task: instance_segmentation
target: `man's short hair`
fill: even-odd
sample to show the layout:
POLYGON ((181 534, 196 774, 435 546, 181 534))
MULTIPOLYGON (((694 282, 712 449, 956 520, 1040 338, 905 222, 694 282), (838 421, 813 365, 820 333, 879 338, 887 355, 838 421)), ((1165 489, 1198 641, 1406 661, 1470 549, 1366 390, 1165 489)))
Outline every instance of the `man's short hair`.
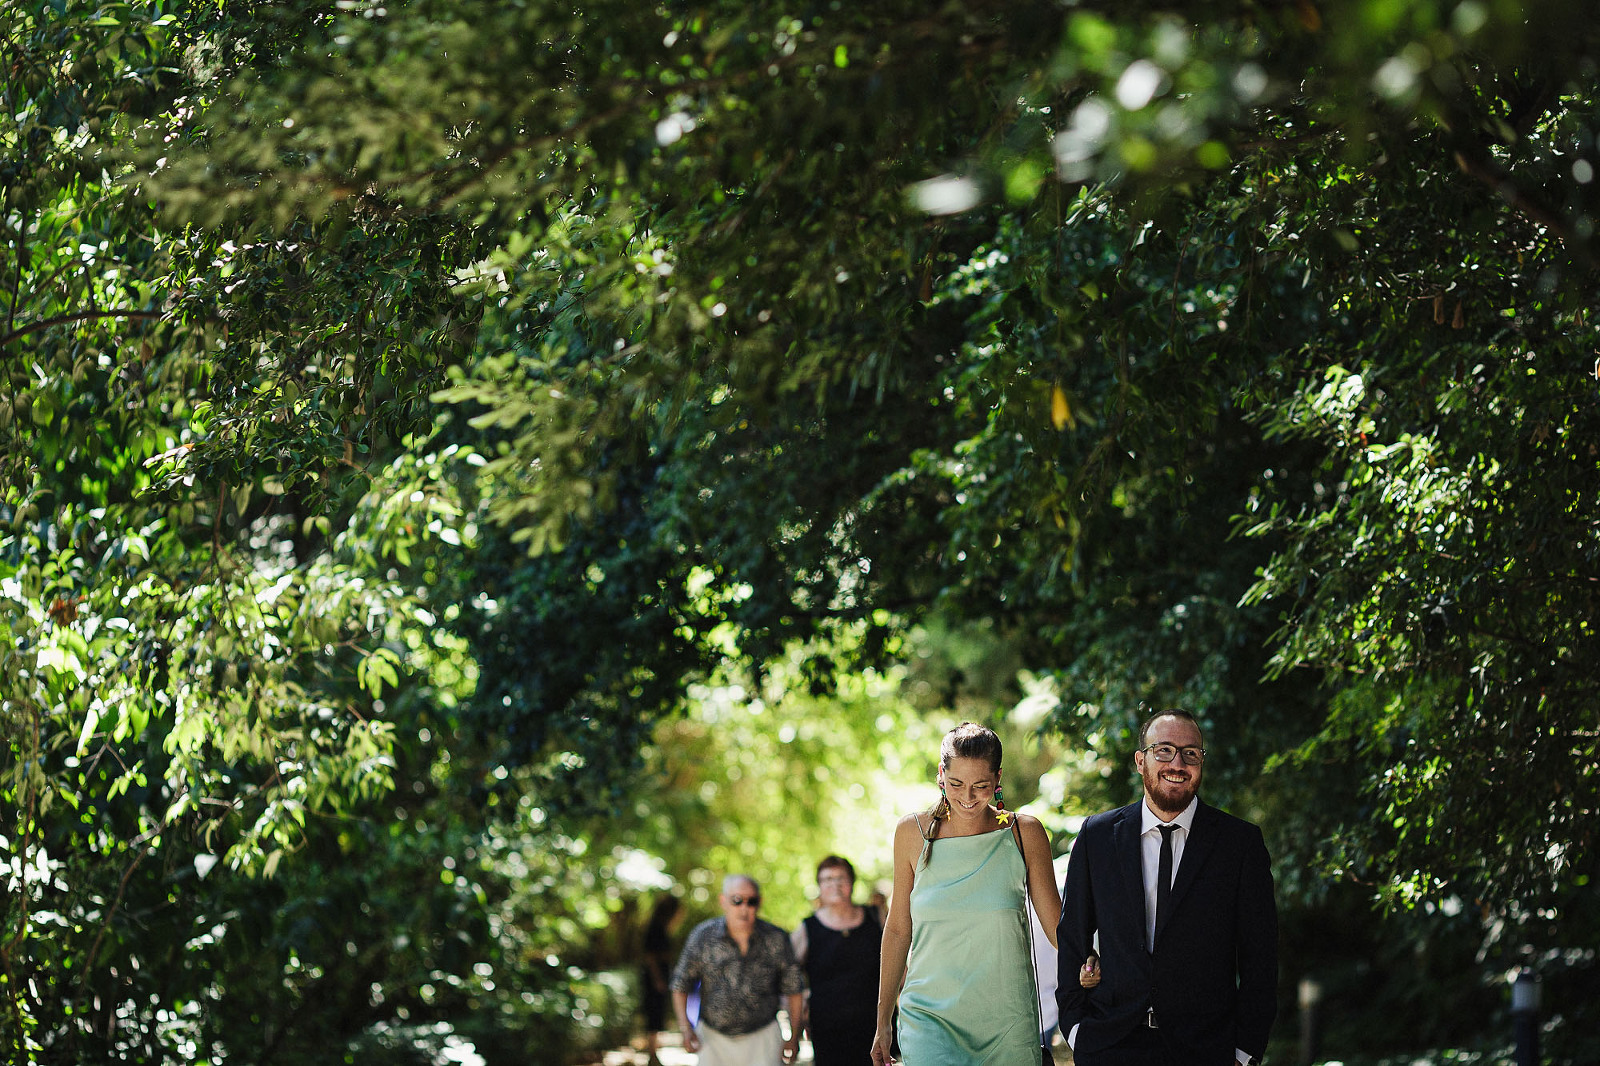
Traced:
POLYGON ((1148 733, 1155 720, 1164 717, 1175 717, 1190 722, 1200 732, 1203 740, 1204 734, 1203 729, 1193 713, 1181 708, 1152 711, 1145 719, 1141 725, 1139 733, 1139 748, 1142 749, 1147 746, 1147 739, 1148 733))
POLYGON ((748 883, 758 896, 760 892, 760 885, 754 878, 742 873, 727 874, 723 881, 721 890, 723 895, 731 895, 736 886, 742 883, 748 883))

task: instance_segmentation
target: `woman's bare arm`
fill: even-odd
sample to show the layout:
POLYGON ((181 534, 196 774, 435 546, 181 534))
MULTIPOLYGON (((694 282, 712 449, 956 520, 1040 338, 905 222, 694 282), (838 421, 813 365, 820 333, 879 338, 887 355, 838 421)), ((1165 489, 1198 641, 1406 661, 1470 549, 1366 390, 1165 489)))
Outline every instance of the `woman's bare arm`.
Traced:
POLYGON ((909 899, 923 843, 922 831, 915 815, 906 815, 896 826, 894 842, 893 883, 889 911, 883 927, 877 1011, 877 1030, 871 1051, 873 1062, 878 1066, 885 1066, 891 1061, 893 1014, 905 975, 912 929, 909 899))
POLYGON ((1056 946, 1057 928, 1061 913, 1061 899, 1052 864, 1048 834, 1041 823, 1031 815, 1017 814, 1020 836, 1027 875, 1028 893, 1040 922, 1052 947, 1056 946))

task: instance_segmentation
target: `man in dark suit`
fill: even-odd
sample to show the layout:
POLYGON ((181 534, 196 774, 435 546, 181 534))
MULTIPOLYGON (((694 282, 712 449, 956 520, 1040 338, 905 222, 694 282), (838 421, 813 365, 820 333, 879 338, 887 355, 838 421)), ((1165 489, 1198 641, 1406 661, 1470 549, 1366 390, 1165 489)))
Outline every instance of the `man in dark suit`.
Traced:
POLYGON ((1276 1009, 1277 919, 1269 857, 1259 828, 1201 802, 1198 795, 1205 757, 1201 730, 1192 714, 1181 710, 1156 712, 1144 724, 1134 762, 1144 782, 1143 800, 1086 820, 1070 853, 1058 939, 1062 972, 1058 987, 1061 1026, 1079 1066, 1227 1066, 1256 1063, 1265 1050, 1276 1009), (1079 986, 1077 964, 1097 951, 1103 980, 1095 989, 1079 986))

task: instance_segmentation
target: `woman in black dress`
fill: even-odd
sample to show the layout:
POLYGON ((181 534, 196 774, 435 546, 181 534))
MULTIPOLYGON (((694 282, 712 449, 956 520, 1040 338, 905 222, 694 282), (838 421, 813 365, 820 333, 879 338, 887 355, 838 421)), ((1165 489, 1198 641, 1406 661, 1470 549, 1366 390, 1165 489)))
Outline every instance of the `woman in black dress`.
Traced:
POLYGON ((641 1009, 644 1016, 648 1057, 648 1066, 660 1066, 658 1051, 659 1032, 666 1028, 666 1019, 670 997, 669 980, 674 958, 671 932, 681 914, 681 903, 675 896, 666 895, 657 900, 644 933, 640 980, 641 1009))
POLYGON ((855 876, 853 866, 842 857, 830 855, 820 862, 817 871, 819 898, 817 909, 791 934, 795 951, 807 975, 809 990, 806 1028, 809 1033, 816 1066, 870 1066, 870 1054, 876 1028, 876 1005, 882 928, 875 912, 852 901, 855 876))

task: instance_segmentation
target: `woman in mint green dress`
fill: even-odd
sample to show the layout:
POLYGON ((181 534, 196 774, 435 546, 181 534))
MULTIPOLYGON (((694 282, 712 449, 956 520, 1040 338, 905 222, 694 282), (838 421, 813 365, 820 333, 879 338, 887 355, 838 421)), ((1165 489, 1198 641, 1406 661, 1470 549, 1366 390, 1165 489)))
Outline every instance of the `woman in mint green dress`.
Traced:
MULTIPOLYGON (((942 799, 933 811, 907 815, 897 825, 894 844, 894 889, 882 939, 877 1028, 871 1055, 876 1066, 892 1063, 893 1019, 897 1007, 900 1061, 909 1066, 1037 1066, 1040 1061, 1040 1022, 1026 901, 1030 899, 1052 944, 1061 909, 1046 832, 1036 818, 1004 810, 1000 780, 1001 742, 991 730, 965 722, 944 736, 938 776, 942 799)), ((1079 978, 1086 986, 1098 983, 1098 972, 1086 961, 1079 978)))

